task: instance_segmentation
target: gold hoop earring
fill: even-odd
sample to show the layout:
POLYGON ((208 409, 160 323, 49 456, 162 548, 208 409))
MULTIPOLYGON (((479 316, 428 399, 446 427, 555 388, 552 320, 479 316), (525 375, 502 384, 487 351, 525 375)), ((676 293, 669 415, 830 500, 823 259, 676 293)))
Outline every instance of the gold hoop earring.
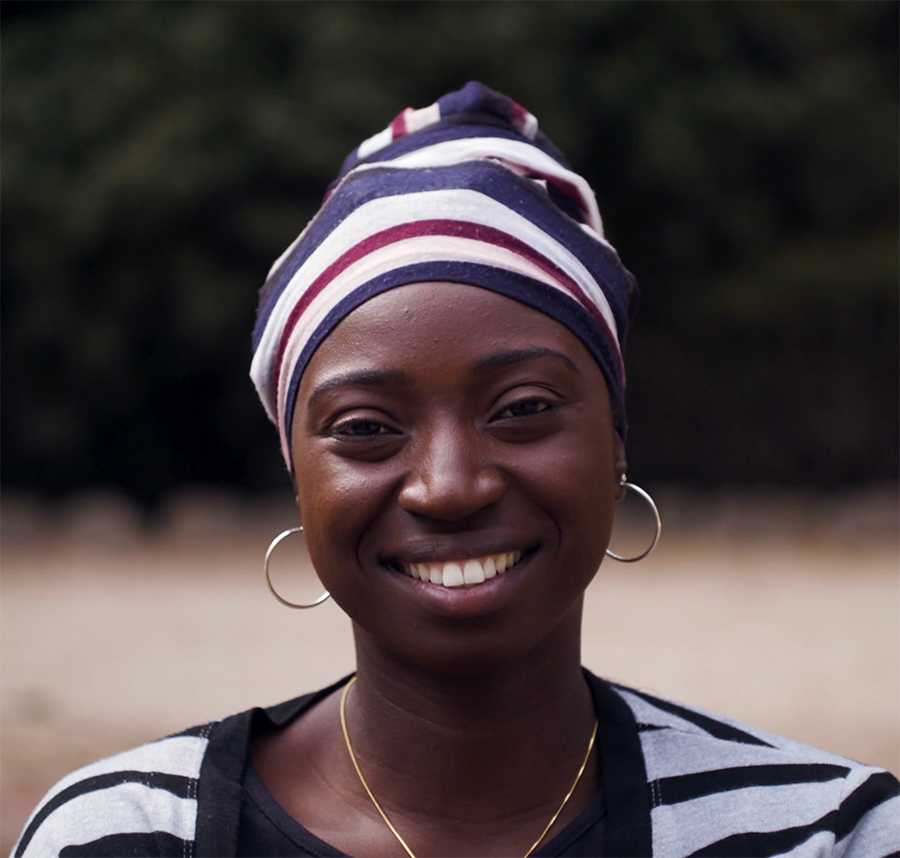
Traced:
POLYGON ((650 495, 639 486, 627 481, 627 476, 623 474, 620 480, 620 485, 624 488, 634 492, 647 502, 654 517, 656 530, 651 543, 648 548, 639 554, 631 557, 626 557, 619 555, 608 549, 604 552, 613 559, 625 563, 637 562, 648 556, 655 548, 660 538, 662 529, 661 518, 657 506, 650 495))
POLYGON ((313 602, 308 604, 293 602, 282 597, 276 590, 271 580, 269 566, 271 556, 279 544, 292 535, 303 531, 302 526, 286 529, 276 536, 271 542, 265 555, 264 568, 267 585, 271 593, 281 604, 294 609, 309 609, 317 606, 330 598, 330 593, 326 590, 313 602))

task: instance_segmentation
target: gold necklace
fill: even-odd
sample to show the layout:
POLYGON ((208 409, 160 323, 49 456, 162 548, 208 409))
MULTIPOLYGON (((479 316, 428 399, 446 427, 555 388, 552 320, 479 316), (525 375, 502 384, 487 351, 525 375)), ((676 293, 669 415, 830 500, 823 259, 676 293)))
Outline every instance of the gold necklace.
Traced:
MULTIPOLYGON (((417 858, 408 845, 392 823, 372 792, 365 779, 355 756, 350 739, 346 721, 346 700, 350 689, 358 677, 353 676, 344 688, 340 700, 340 720, 343 737, 351 762, 362 785, 369 798, 386 825, 410 858, 417 858)), ((583 760, 571 787, 564 797, 560 805, 547 824, 537 839, 522 858, 529 858, 545 837, 559 816, 574 793, 580 781, 585 770, 593 748, 599 724, 595 721, 583 760)))

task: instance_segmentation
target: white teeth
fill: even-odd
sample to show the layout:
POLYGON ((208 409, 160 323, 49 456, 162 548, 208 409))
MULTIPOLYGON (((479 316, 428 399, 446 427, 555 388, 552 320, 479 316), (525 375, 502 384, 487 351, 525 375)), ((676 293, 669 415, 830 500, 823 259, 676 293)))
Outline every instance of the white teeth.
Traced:
POLYGON ((470 560, 465 563, 463 570, 464 583, 467 585, 479 584, 485 582, 485 575, 481 563, 477 560, 470 560))
POLYGON ((465 560, 444 562, 400 564, 402 571, 409 576, 434 584, 450 588, 478 585, 506 571, 519 562, 522 556, 522 551, 516 551, 465 560))
POLYGON ((444 564, 442 576, 442 586, 451 588, 456 587, 463 586, 464 582, 463 571, 461 567, 458 563, 451 562, 444 564))
POLYGON ((495 562, 493 557, 487 557, 482 562, 484 577, 486 580, 492 578, 497 574, 495 562))

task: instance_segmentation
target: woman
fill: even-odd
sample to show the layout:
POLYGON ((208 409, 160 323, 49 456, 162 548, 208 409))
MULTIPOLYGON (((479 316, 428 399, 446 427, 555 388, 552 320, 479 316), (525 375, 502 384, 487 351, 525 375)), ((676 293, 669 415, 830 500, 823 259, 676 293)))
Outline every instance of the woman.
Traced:
POLYGON ((273 267, 261 296, 251 372, 292 473, 310 557, 327 591, 353 622, 358 672, 328 688, 266 710, 256 709, 91 765, 57 784, 26 826, 15 855, 328 855, 881 856, 900 853, 900 793, 890 774, 606 682, 581 669, 580 638, 583 593, 608 550, 617 501, 631 488, 656 507, 626 476, 623 347, 636 286, 607 241, 592 191, 565 163, 522 106, 474 82, 422 110, 407 110, 348 157, 320 212, 273 267))

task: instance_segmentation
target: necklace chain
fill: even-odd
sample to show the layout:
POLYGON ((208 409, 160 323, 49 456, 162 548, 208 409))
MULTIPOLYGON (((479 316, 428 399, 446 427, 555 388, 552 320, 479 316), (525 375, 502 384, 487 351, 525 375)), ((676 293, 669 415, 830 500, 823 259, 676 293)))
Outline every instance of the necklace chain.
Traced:
MULTIPOLYGON (((412 850, 390 820, 373 793, 364 777, 353 750, 346 721, 346 700, 350 689, 358 678, 354 675, 343 689, 340 700, 340 720, 343 737, 350 759, 361 784, 372 803, 386 825, 410 858, 417 858, 412 850)), ((522 858, 529 858, 546 836, 560 815, 575 791, 583 775, 593 749, 598 729, 598 722, 595 720, 584 758, 571 787, 539 836, 522 858)))

